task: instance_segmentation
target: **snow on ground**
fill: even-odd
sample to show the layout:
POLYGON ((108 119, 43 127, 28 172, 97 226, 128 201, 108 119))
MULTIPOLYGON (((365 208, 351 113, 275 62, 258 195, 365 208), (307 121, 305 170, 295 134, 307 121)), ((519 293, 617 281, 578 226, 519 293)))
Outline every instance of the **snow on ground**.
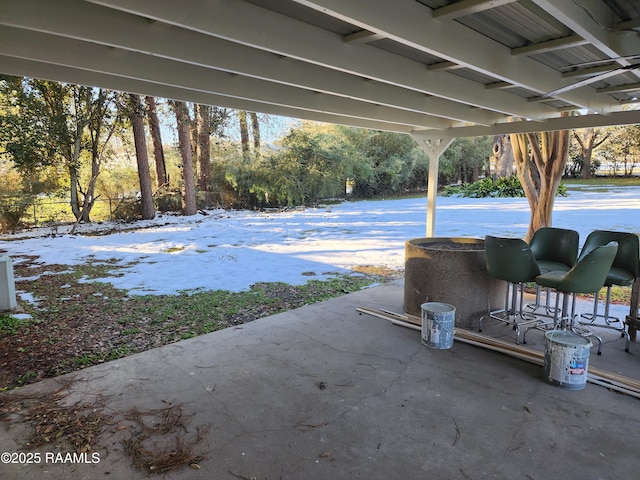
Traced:
MULTIPOLYGON (((19 234, 0 237, 0 251, 5 250, 15 264, 21 261, 20 256, 36 255, 42 263, 71 265, 90 261, 94 263, 113 261, 126 267, 117 271, 117 276, 99 279, 135 294, 172 294, 182 291, 212 290, 221 289, 235 291, 247 290, 253 283, 279 281, 300 285, 311 279, 320 279, 362 265, 384 266, 400 270, 404 267, 404 244, 407 239, 425 237, 426 198, 347 202, 341 204, 273 213, 216 210, 188 217, 160 215, 152 221, 140 222, 138 229, 100 236, 68 235, 69 227, 60 228, 58 237, 44 236, 51 230, 41 229, 39 237, 25 238, 19 234)), ((619 230, 640 233, 640 187, 582 188, 570 191, 570 196, 556 198, 552 225, 578 230, 582 242, 593 229, 619 230)), ((527 200, 523 198, 512 199, 490 198, 479 199, 438 197, 435 236, 483 237, 488 234, 502 236, 525 237, 530 215, 527 200)), ((130 228, 130 224, 105 223, 101 225, 81 226, 81 230, 130 228)))

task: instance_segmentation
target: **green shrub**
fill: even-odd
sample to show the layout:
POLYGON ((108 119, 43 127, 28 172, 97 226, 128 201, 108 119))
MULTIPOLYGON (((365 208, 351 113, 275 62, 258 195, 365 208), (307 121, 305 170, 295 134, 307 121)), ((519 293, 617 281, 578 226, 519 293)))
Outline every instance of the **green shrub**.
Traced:
POLYGON ((113 218, 117 220, 130 221, 135 220, 139 220, 142 216, 141 199, 132 198, 128 199, 122 199, 113 212, 113 218))
POLYGON ((33 205, 33 196, 26 196, 12 197, 0 197, 0 233, 16 232, 19 229, 22 219, 26 213, 28 208, 33 205))
MULTIPOLYGON (((497 197, 525 197, 524 191, 516 174, 509 177, 502 177, 494 180, 488 177, 469 184, 453 185, 445 187, 443 194, 445 196, 454 196, 474 198, 497 197)), ((563 196, 567 195, 566 185, 561 183, 558 188, 557 195, 563 196)))
POLYGON ((157 210, 161 212, 180 212, 182 208, 182 204, 181 193, 178 191, 165 190, 167 191, 162 191, 156 194, 154 199, 157 210))

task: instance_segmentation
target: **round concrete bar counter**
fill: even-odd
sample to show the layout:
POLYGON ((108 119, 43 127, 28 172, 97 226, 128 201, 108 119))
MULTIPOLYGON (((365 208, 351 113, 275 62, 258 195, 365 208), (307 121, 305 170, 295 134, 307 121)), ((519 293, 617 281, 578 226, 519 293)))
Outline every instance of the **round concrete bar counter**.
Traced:
POLYGON ((481 316, 487 314, 489 306, 493 309, 503 308, 506 282, 493 279, 487 274, 483 239, 460 237, 433 237, 407 240, 405 246, 404 308, 406 313, 421 316, 421 303, 430 302, 441 302, 450 304, 456 307, 456 327, 476 327, 481 316))

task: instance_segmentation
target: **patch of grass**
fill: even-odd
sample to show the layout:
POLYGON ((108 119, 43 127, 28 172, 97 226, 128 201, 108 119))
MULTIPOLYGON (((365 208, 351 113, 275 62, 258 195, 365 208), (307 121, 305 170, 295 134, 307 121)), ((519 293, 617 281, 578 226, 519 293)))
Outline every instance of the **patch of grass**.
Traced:
POLYGON ((93 280, 99 278, 119 276, 121 275, 116 270, 123 268, 122 266, 117 264, 117 260, 114 259, 106 261, 102 261, 99 263, 83 264, 72 266, 73 269, 71 273, 73 279, 93 280))
POLYGON ((38 377, 38 373, 35 371, 30 371, 18 376, 15 380, 15 382, 17 386, 21 386, 30 383, 35 379, 38 377))
POLYGON ((353 271, 361 273, 365 275, 371 275, 378 276, 391 279, 398 278, 402 278, 404 272, 396 270, 383 266, 362 265, 354 267, 353 271))
POLYGON ((357 274, 343 274, 335 272, 321 272, 332 277, 324 280, 314 279, 303 285, 291 285, 283 283, 257 283, 248 290, 239 292, 219 291, 187 291, 174 295, 131 295, 106 283, 90 282, 85 280, 117 275, 120 268, 115 262, 70 266, 33 264, 36 258, 16 264, 16 278, 29 278, 45 271, 51 272, 34 280, 18 280, 15 287, 39 299, 38 305, 24 304, 24 308, 32 317, 28 322, 28 328, 24 328, 13 317, 0 316, 0 355, 5 361, 0 379, 0 389, 8 389, 45 378, 52 377, 97 364, 258 319, 270 315, 349 293, 397 277, 397 272, 372 267, 363 269, 357 274), (62 285, 69 285, 65 290, 66 300, 60 300, 59 293, 62 285))
POLYGON ((631 177, 627 178, 615 177, 596 177, 589 179, 577 179, 567 178, 562 180, 568 185, 572 187, 581 185, 600 186, 640 186, 640 177, 631 177))
MULTIPOLYGON (((613 286, 611 289, 611 298, 610 296, 611 303, 618 304, 623 304, 630 305, 632 287, 630 286, 625 287, 617 286, 613 286)), ((599 302, 604 302, 606 299, 606 289, 602 289, 599 293, 599 302)), ((605 303, 601 303, 602 305, 605 303)))
POLYGON ((185 247, 181 246, 180 247, 176 246, 177 247, 170 247, 163 250, 163 253, 174 253, 179 252, 185 250, 185 247))
POLYGON ((16 318, 10 314, 6 313, 0 313, 0 336, 9 335, 16 335, 21 330, 28 326, 29 322, 24 320, 21 320, 16 318))
MULTIPOLYGON (((623 287, 614 285, 611 289, 611 295, 610 300, 612 304, 618 304, 629 305, 631 298, 631 291, 632 287, 630 286, 623 287)), ((606 299, 606 288, 604 288, 599 291, 599 305, 603 306, 606 299)), ((535 283, 528 283, 525 286, 527 293, 535 293, 536 289, 535 283)), ((594 295, 592 294, 578 294, 578 297, 585 299, 593 299, 594 295)))
POLYGON ((83 366, 87 366, 96 364, 101 362, 104 358, 100 355, 94 354, 85 354, 73 360, 78 365, 83 366))
POLYGON ((121 346, 110 351, 106 358, 107 361, 114 360, 125 357, 133 353, 132 349, 130 347, 126 346, 121 346))
POLYGON ((578 191, 586 191, 600 193, 604 193, 609 192, 613 188, 629 186, 640 186, 640 177, 623 178, 603 177, 596 177, 598 178, 584 179, 563 179, 564 182, 569 190, 578 191))

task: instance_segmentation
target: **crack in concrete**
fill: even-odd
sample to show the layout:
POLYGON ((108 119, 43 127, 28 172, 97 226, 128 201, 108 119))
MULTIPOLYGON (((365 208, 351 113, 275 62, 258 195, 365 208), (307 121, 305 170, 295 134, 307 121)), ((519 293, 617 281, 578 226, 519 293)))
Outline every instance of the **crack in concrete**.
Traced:
POLYGON ((518 450, 521 447, 514 447, 515 440, 520 434, 521 436, 524 427, 531 419, 531 414, 530 410, 527 406, 530 402, 532 398, 534 398, 538 395, 539 387, 537 384, 534 389, 529 394, 525 400, 523 407, 523 416, 521 420, 514 429, 512 434, 509 438, 505 449, 498 459, 494 463, 491 468, 494 473, 498 471, 498 466, 503 463, 503 462, 511 452, 518 450))
POLYGON ((183 373, 202 389, 205 395, 222 407, 223 413, 233 420, 236 424, 244 433, 247 429, 244 425, 229 408, 224 401, 218 398, 215 394, 217 384, 215 384, 213 388, 209 388, 208 384, 203 383, 193 372, 185 370, 182 366, 173 363, 164 358, 160 361, 166 365, 175 368, 183 373))
MULTIPOLYGON (((343 349, 338 348, 319 339, 318 339, 311 335, 304 332, 299 332, 300 334, 313 341, 336 352, 348 354, 357 355, 364 357, 369 357, 378 358, 389 361, 389 360, 398 362, 403 363, 403 360, 393 357, 389 357, 381 355, 376 354, 372 354, 353 352, 349 350, 343 349)), ((422 350, 420 347, 412 356, 422 350)))
POLYGON ((332 419, 320 425, 325 426, 342 419, 366 402, 371 399, 385 394, 397 384, 403 377, 410 365, 414 361, 416 356, 422 351, 422 347, 420 347, 411 355, 408 361, 397 360, 405 367, 398 371, 395 378, 390 381, 385 387, 375 392, 373 392, 364 396, 359 399, 346 409, 332 419))

